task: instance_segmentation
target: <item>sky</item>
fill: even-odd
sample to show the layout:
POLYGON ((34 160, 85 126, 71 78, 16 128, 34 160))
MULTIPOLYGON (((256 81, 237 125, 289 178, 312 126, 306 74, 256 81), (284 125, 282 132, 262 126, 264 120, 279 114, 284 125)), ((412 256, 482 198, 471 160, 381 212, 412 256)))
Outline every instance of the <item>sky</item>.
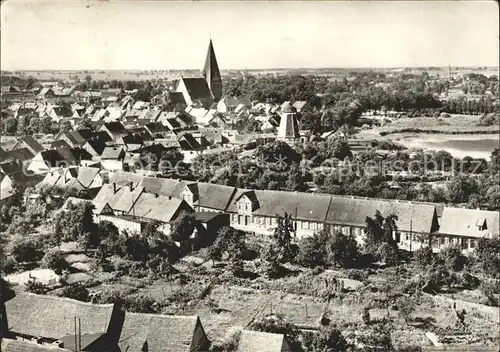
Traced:
POLYGON ((203 66, 209 39, 212 38, 220 69, 355 67, 476 66, 499 66, 499 12, 497 1, 413 1, 295 2, 275 1, 269 2, 205 1, 183 2, 124 0, 126 1, 8 0, 1 5, 1 70, 93 70, 97 69, 138 70, 199 69, 203 66))

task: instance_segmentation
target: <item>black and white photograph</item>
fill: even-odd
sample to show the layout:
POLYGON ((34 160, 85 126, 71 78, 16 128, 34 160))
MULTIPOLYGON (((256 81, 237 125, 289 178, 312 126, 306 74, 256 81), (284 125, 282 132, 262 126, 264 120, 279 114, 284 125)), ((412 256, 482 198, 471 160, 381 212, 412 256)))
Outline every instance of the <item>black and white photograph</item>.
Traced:
POLYGON ((495 1, 321 1, 3 0, 0 5, 0 352, 500 352, 500 106, 499 83, 500 64, 499 3, 495 1))

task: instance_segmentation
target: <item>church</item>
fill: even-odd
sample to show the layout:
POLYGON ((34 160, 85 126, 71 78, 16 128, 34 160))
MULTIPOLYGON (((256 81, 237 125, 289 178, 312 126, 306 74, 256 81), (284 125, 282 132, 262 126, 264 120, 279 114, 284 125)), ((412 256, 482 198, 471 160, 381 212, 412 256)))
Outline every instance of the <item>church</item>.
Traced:
POLYGON ((209 109, 212 104, 220 100, 222 96, 222 81, 213 46, 211 39, 210 41, 204 67, 202 73, 204 77, 194 78, 187 78, 181 77, 174 91, 182 94, 187 105, 195 105, 209 109))

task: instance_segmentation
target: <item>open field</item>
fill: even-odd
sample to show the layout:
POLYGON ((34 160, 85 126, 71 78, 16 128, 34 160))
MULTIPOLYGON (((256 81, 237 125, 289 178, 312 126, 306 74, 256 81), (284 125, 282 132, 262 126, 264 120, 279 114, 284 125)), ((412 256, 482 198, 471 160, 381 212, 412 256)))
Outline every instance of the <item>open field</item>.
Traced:
POLYGON ((420 117, 418 118, 401 118, 385 126, 362 131, 356 135, 356 138, 365 139, 390 140, 398 143, 408 148, 426 149, 435 150, 446 150, 455 157, 462 158, 466 156, 489 159, 491 153, 494 149, 499 147, 499 130, 500 126, 478 126, 479 117, 467 115, 456 115, 449 118, 420 117))

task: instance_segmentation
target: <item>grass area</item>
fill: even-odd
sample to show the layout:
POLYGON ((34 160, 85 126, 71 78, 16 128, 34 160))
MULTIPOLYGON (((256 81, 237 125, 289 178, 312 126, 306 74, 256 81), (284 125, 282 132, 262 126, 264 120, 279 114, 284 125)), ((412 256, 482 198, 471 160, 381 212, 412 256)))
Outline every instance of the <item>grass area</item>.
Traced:
POLYGON ((478 124, 480 117, 473 115, 453 115, 450 117, 441 117, 437 118, 431 117, 400 118, 382 127, 377 127, 373 129, 361 131, 358 135, 360 137, 377 138, 376 135, 380 136, 397 133, 422 133, 445 134, 498 134, 499 125, 489 126, 479 126, 478 124))

